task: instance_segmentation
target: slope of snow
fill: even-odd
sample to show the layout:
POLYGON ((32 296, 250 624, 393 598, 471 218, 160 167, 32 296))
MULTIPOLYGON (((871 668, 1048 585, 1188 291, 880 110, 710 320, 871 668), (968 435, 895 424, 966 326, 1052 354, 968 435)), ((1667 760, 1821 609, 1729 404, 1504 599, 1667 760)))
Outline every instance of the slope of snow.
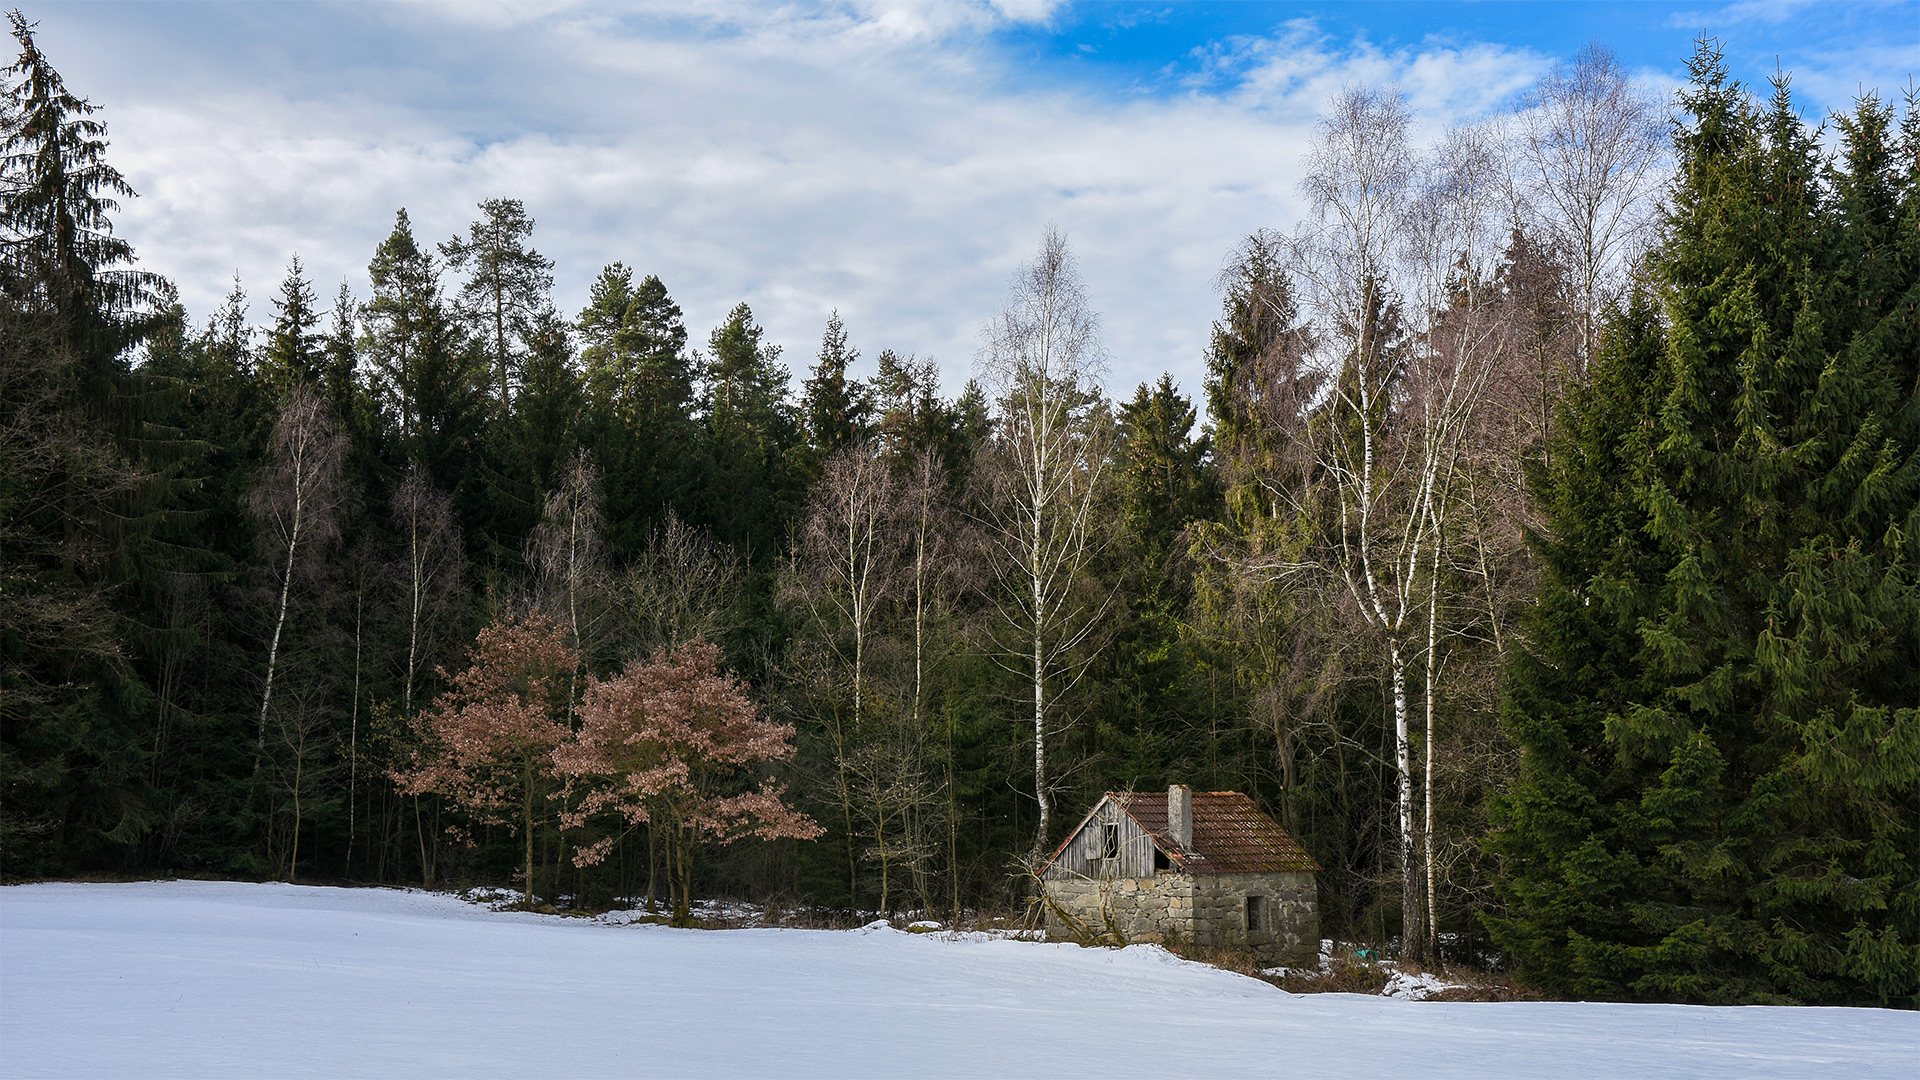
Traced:
POLYGON ((1348 995, 1289 996, 1267 984, 1180 960, 1157 948, 1095 949, 1002 940, 955 940, 883 929, 843 932, 780 930, 693 931, 494 912, 429 893, 171 881, 120 885, 43 884, 0 888, 0 1075, 25 1077, 440 1076, 1019 1076, 1055 1072, 1065 1076, 1566 1077, 1913 1077, 1920 1058, 1920 1014, 1865 1009, 1684 1007, 1561 1003, 1427 1003, 1348 995))

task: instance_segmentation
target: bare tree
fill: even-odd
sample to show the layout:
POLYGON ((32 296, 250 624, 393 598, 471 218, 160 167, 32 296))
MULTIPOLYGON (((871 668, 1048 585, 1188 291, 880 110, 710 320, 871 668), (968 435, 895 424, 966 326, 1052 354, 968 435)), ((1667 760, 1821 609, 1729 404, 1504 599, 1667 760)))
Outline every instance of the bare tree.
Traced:
MULTIPOLYGON (((931 631, 956 587, 965 581, 969 564, 962 554, 970 546, 958 536, 962 525, 949 495, 944 464, 937 452, 924 448, 908 459, 900 509, 907 543, 905 582, 912 610, 913 679, 909 726, 919 739, 925 737, 926 678, 929 666, 939 658, 931 631)), ((953 730, 949 721, 942 761, 946 772, 941 786, 946 800, 939 816, 945 823, 950 906, 956 923, 959 918, 958 832, 959 811, 953 766, 954 762, 953 730)), ((925 904, 933 903, 924 882, 919 882, 925 904)), ((923 826, 932 824, 926 815, 918 822, 923 826)))
POLYGON ((1437 690, 1441 672, 1441 640, 1447 626, 1440 593, 1451 539, 1460 531, 1454 519, 1473 426, 1507 340, 1498 284, 1501 226, 1499 193, 1505 172, 1496 141, 1486 128, 1460 127, 1450 131, 1428 154, 1421 192, 1411 216, 1408 250, 1423 327, 1412 350, 1401 411, 1418 430, 1421 510, 1429 536, 1422 683, 1423 702, 1422 851, 1426 882, 1427 943, 1437 945, 1433 915, 1437 905, 1434 801, 1437 690))
POLYGON ((408 642, 402 689, 402 711, 407 718, 414 715, 414 694, 435 650, 445 616, 452 603, 466 566, 459 532, 447 496, 433 486, 423 466, 412 463, 392 499, 392 523, 399 538, 402 565, 398 583, 404 593, 402 602, 407 614, 408 642))
POLYGON ((350 694, 348 757, 348 817, 347 842, 343 862, 343 873, 351 877, 358 822, 358 780, 361 749, 360 742, 362 689, 366 615, 369 601, 381 585, 385 569, 370 540, 364 538, 355 547, 348 561, 348 577, 353 606, 353 661, 350 694))
POLYGON ((601 557, 603 522, 598 477, 589 452, 583 447, 567 465, 559 488, 547 496, 542 519, 528 538, 526 556, 536 580, 537 605, 546 610, 564 612, 571 645, 584 664, 590 659, 605 615, 605 577, 601 557))
POLYGON ((318 569, 320 552, 338 537, 337 511, 342 497, 341 471, 346 445, 324 403, 311 389, 299 384, 283 406, 271 437, 270 462, 248 496, 247 509, 258 525, 278 593, 256 731, 256 753, 264 749, 268 717, 294 583, 318 569))
POLYGON ((623 606, 632 641, 625 645, 630 651, 646 654, 694 639, 719 640, 732 628, 744 570, 731 546, 715 541, 709 532, 688 525, 670 510, 626 573, 623 606))
POLYGON ((1591 363, 1598 315, 1635 253, 1650 222, 1655 196, 1663 182, 1666 139, 1663 113, 1656 100, 1640 91, 1612 51, 1595 42, 1547 72, 1531 90, 1517 119, 1519 187, 1534 227, 1568 264, 1579 323, 1579 370, 1591 363))
POLYGON ((326 753, 334 739, 328 730, 333 711, 324 703, 332 687, 310 685, 289 688, 284 706, 275 709, 270 727, 274 736, 273 784, 288 800, 291 817, 285 844, 274 844, 278 815, 269 829, 269 848, 278 847, 286 852, 285 877, 288 882, 296 881, 306 803, 335 769, 326 761, 326 753))
POLYGON ((1413 199, 1418 162, 1410 142, 1411 115, 1399 94, 1373 87, 1342 90, 1320 123, 1303 185, 1313 212, 1296 235, 1293 269, 1306 308, 1314 314, 1330 389, 1317 454, 1321 471, 1331 484, 1338 518, 1327 554, 1360 619, 1383 643, 1391 679, 1403 910, 1410 943, 1419 902, 1409 735, 1408 666, 1417 647, 1413 636, 1420 612, 1417 591, 1428 539, 1422 495, 1405 490, 1415 471, 1409 458, 1416 446, 1394 422, 1393 398, 1403 373, 1404 324, 1394 278, 1413 199))
POLYGON ((998 580, 996 637, 1001 663, 1030 682, 1032 707, 1034 780, 1038 814, 1029 860, 1036 865, 1044 852, 1051 823, 1051 782, 1046 759, 1049 730, 1060 701, 1086 670, 1084 650, 1112 596, 1091 587, 1091 564, 1101 545, 1100 523, 1095 519, 1096 498, 1104 475, 1110 427, 1095 381, 1102 369, 1097 316, 1088 305, 1084 287, 1063 233, 1049 226, 1035 260, 1013 278, 1011 303, 986 327, 981 363, 996 392, 1000 421, 986 474, 991 488, 983 518, 992 566, 998 580))
MULTIPOLYGON (((898 494, 893 476, 874 444, 864 442, 833 453, 815 489, 795 552, 794 569, 800 594, 827 651, 850 676, 851 708, 850 724, 843 724, 835 693, 826 698, 827 734, 834 748, 835 784, 848 839, 849 896, 857 892, 858 862, 854 852, 854 762, 865 733, 868 649, 878 611, 892 596, 898 566, 899 544, 895 519, 898 494)), ((875 829, 883 833, 888 818, 883 814, 874 819, 875 829)), ((884 836, 875 845, 885 856, 884 836)))
POLYGON ((806 572, 816 586, 815 592, 849 633, 845 659, 852 669, 853 721, 857 729, 864 718, 866 648, 879 607, 891 597, 898 568, 899 539, 895 534, 898 493, 893 475, 872 444, 863 443, 840 450, 829 459, 803 527, 801 551, 806 572))
POLYGON ((1297 237, 1295 275, 1320 326, 1316 337, 1330 381, 1319 443, 1319 468, 1331 486, 1337 518, 1327 553, 1357 616, 1384 648, 1392 699, 1404 938, 1409 956, 1419 957, 1423 944, 1412 751, 1410 669, 1425 656, 1430 693, 1438 628, 1438 590, 1452 478, 1464 432, 1485 385, 1487 356, 1497 338, 1485 313, 1491 256, 1489 193, 1499 177, 1498 161, 1482 132, 1454 131, 1423 164, 1409 142, 1411 115, 1396 92, 1358 88, 1342 92, 1321 124, 1304 185, 1314 212, 1297 237))

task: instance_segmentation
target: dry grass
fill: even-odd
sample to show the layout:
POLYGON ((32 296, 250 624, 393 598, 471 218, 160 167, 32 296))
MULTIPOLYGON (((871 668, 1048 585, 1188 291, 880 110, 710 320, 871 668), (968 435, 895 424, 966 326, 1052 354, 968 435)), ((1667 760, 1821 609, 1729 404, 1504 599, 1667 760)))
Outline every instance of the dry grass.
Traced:
POLYGON ((1341 993, 1379 995, 1386 989, 1395 969, 1411 975, 1427 971, 1447 981, 1465 984, 1433 994, 1421 1000, 1449 1002, 1489 1002, 1542 1000, 1542 994, 1517 982, 1510 975, 1456 967, 1423 968, 1405 962, 1393 967, 1353 957, 1333 957, 1324 970, 1289 968, 1282 974, 1268 974, 1272 968, 1248 950, 1227 946, 1201 947, 1174 942, 1165 947, 1182 958, 1264 981, 1294 994, 1341 993))

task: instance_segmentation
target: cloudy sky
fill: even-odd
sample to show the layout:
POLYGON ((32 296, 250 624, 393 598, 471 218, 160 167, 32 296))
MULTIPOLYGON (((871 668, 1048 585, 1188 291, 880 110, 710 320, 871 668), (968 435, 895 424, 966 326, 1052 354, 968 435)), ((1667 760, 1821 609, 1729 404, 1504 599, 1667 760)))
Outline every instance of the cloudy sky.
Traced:
POLYGON ((1116 4, 1055 2, 597 5, 524 0, 497 4, 54 4, 20 1, 69 86, 104 107, 115 162, 140 193, 117 219, 146 266, 174 278, 196 320, 205 318, 239 273, 260 323, 291 254, 298 252, 326 297, 345 279, 364 298, 366 261, 403 206, 424 241, 462 230, 483 197, 519 197, 537 220, 535 246, 557 262, 556 304, 577 312, 599 267, 615 259, 664 278, 698 342, 735 302, 748 301, 798 374, 813 357, 828 310, 838 308, 868 361, 883 348, 937 358, 952 389, 971 372, 980 328, 1050 221, 1067 232, 1103 321, 1115 391, 1166 371, 1197 389, 1206 330, 1219 305, 1211 281, 1235 241, 1259 226, 1287 228, 1300 212, 1298 163, 1319 107, 1343 83, 1397 84, 1429 131, 1508 107, 1540 73, 1592 40, 1608 45, 1656 93, 1675 86, 1698 34, 1717 35, 1738 78, 1758 83, 1785 68, 1810 117, 1845 108, 1864 89, 1896 97, 1920 71, 1920 5, 1855 3, 1116 4))

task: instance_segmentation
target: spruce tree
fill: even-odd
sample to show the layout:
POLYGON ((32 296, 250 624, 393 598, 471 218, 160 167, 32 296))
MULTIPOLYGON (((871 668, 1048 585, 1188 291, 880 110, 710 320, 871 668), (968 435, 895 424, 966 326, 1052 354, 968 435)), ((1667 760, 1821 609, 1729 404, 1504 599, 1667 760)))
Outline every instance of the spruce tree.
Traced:
POLYGON ((667 509, 687 518, 693 511, 693 496, 705 469, 704 439, 694 419, 694 377, 682 312, 658 277, 650 274, 635 286, 630 269, 617 262, 606 267, 592 287, 590 303, 575 320, 583 341, 582 357, 587 401, 586 437, 606 478, 608 540, 617 552, 638 553, 667 509))
POLYGON ((295 253, 275 301, 275 319, 262 360, 263 375, 277 396, 284 396, 297 384, 321 389, 325 370, 325 339, 315 332, 319 322, 318 298, 310 282, 305 278, 299 258, 295 253))
POLYGON ((801 427, 787 396, 788 370, 779 361, 780 347, 766 343, 749 306, 741 302, 710 335, 705 375, 704 416, 713 469, 704 518, 718 538, 755 557, 768 556, 784 547, 786 530, 804 496, 804 481, 796 468, 795 453, 801 445, 801 427))
POLYGON ((1540 602, 1529 620, 1530 648, 1513 654, 1504 717, 1524 752, 1520 778, 1497 812, 1506 916, 1492 921, 1497 938, 1528 976, 1557 991, 1611 997, 1704 1001, 1912 1001, 1920 981, 1920 670, 1914 651, 1920 620, 1911 536, 1920 519, 1920 406, 1915 403, 1915 262, 1901 257, 1899 206, 1913 180, 1891 166, 1886 112, 1870 99, 1842 123, 1843 161, 1826 164, 1781 79, 1764 106, 1728 78, 1718 52, 1702 45, 1675 140, 1680 166, 1662 236, 1637 296, 1612 318, 1591 385, 1570 397, 1537 491, 1547 523, 1540 602))
POLYGON ((473 504, 480 491, 465 467, 476 448, 485 413, 485 359, 453 319, 441 295, 439 269, 431 253, 420 248, 414 238, 406 210, 397 211, 394 229, 378 248, 368 268, 374 295, 361 309, 363 331, 359 346, 369 362, 398 463, 414 462, 427 469, 438 487, 452 491, 470 525, 479 511, 473 504))
POLYGON ((113 233, 111 216, 134 190, 106 159, 106 128, 93 104, 69 90, 36 41, 34 27, 16 10, 7 15, 20 54, 0 72, 0 432, 0 650, 0 855, 15 872, 54 871, 139 841, 154 825, 148 757, 151 698, 136 662, 150 622, 135 584, 167 554, 155 535, 170 522, 179 465, 198 448, 155 420, 183 396, 174 381, 132 367, 133 351, 167 324, 172 298, 162 278, 137 268, 131 244, 113 233))
POLYGON ((801 415, 809 442, 803 469, 809 479, 818 476, 823 462, 837 450, 860 442, 869 434, 871 405, 867 389, 863 384, 847 377, 848 368, 858 359, 859 351, 850 345, 846 330, 836 310, 830 313, 816 362, 802 386, 801 415))

